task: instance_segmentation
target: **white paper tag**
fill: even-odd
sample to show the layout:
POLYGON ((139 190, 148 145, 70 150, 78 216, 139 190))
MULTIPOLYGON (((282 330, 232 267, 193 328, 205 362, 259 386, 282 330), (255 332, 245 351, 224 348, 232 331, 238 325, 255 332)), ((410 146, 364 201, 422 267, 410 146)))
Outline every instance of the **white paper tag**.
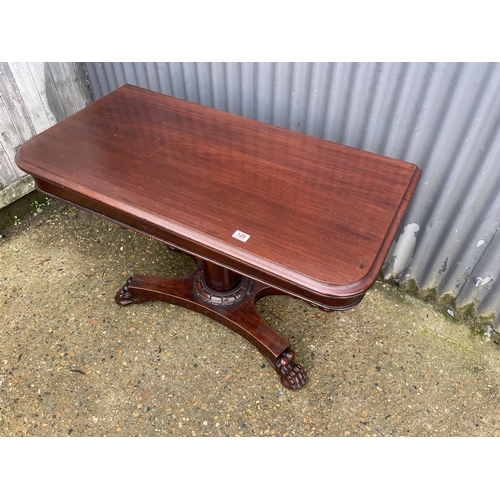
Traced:
POLYGON ((241 241, 246 242, 250 237, 250 235, 238 230, 231 236, 241 241))

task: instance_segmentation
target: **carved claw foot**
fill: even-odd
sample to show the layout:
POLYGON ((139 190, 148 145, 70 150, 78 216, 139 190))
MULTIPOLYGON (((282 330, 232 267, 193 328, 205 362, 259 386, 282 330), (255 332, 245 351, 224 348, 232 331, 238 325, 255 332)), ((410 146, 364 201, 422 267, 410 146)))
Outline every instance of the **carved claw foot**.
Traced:
POLYGON ((118 291, 115 296, 115 301, 118 305, 122 306, 126 306, 132 304, 137 304, 148 301, 148 299, 143 297, 133 296, 130 292, 128 286, 133 278, 129 278, 123 288, 118 291))
POLYGON ((276 365, 278 373, 281 375, 281 382, 284 387, 293 390, 297 390, 301 388, 305 385, 306 379, 305 374, 301 366, 293 361, 295 354, 292 350, 288 349, 277 359, 276 365))

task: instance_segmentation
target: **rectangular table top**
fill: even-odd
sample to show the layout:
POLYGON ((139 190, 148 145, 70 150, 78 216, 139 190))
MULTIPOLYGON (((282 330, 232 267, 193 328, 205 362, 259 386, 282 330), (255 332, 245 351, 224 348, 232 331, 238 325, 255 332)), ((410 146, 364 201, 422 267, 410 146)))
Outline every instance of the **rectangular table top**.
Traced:
POLYGON ((19 167, 33 176, 40 190, 112 219, 196 255, 257 279, 325 304, 335 297, 352 297, 365 292, 375 281, 421 174, 415 165, 266 124, 129 85, 125 85, 31 139, 17 152, 16 161, 19 167))

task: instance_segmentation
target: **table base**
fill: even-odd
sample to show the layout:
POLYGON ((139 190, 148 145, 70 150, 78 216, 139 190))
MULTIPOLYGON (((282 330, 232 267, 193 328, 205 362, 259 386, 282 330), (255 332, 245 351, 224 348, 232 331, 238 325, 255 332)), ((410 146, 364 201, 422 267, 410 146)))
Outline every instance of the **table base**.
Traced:
POLYGON ((128 279, 126 283, 115 295, 115 301, 122 306, 157 300, 177 305, 204 314, 226 326, 249 341, 261 352, 281 378, 282 386, 292 390, 297 390, 305 386, 306 376, 300 365, 294 361, 295 353, 290 348, 290 343, 282 337, 264 321, 255 308, 256 301, 265 296, 282 294, 286 293, 268 285, 257 282, 210 262, 197 258, 197 267, 189 276, 180 278, 161 278, 137 274, 128 279))

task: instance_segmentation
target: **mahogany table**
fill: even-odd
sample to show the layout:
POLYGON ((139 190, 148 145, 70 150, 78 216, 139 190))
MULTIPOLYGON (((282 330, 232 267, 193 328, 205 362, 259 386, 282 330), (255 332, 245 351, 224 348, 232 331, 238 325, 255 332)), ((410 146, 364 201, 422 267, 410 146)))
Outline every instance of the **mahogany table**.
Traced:
POLYGON ((255 345, 277 371, 284 386, 294 390, 303 387, 306 379, 302 368, 295 361, 289 342, 264 322, 253 306, 263 295, 288 294, 327 311, 348 309, 359 303, 378 275, 422 171, 414 165, 223 112, 127 84, 29 140, 16 154, 17 166, 34 177, 38 191, 157 239, 196 258, 198 268, 185 279, 133 275, 114 298, 122 306, 158 299, 201 312, 229 327, 255 345))

